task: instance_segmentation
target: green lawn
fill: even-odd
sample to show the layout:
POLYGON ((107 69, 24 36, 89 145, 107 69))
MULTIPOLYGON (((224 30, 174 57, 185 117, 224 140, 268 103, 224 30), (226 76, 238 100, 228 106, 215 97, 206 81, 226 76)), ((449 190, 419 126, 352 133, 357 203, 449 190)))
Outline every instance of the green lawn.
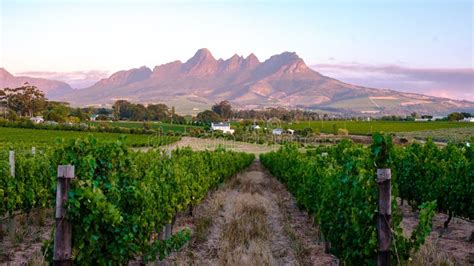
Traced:
MULTIPOLYGON (((165 133, 169 131, 178 132, 184 132, 189 129, 192 128, 203 128, 198 126, 185 125, 175 124, 156 122, 149 122, 149 125, 150 123, 152 129, 162 129, 165 133)), ((88 124, 94 125, 106 123, 112 126, 124 127, 129 128, 143 128, 144 123, 142 122, 130 121, 116 121, 112 122, 91 122, 88 124)))
POLYGON ((158 146, 169 141, 178 139, 175 137, 166 137, 155 135, 128 134, 116 133, 108 133, 72 131, 50 130, 34 129, 8 128, 0 127, 0 147, 10 145, 9 144, 41 147, 54 145, 58 139, 64 139, 66 140, 79 138, 83 138, 90 135, 94 136, 97 140, 117 140, 122 136, 126 136, 126 142, 131 146, 139 147, 144 146, 158 146))
POLYGON ((287 127, 293 129, 302 129, 310 127, 314 130, 318 130, 324 133, 333 133, 333 125, 336 125, 336 128, 347 128, 350 134, 369 135, 373 132, 383 131, 387 133, 420 131, 427 130, 433 130, 453 128, 474 128, 474 123, 460 122, 450 122, 446 121, 426 122, 402 121, 302 121, 298 122, 285 124, 287 127))

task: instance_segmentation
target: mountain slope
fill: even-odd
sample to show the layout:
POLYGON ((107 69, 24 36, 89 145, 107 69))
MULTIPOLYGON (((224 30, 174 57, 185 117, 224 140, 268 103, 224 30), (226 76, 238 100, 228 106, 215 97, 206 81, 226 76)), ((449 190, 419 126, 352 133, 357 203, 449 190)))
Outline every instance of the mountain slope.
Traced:
POLYGON ((474 110, 474 103, 385 90, 370 88, 348 84, 325 76, 308 67, 296 53, 286 52, 271 57, 261 63, 253 53, 246 58, 236 55, 226 60, 214 58, 208 49, 203 48, 197 51, 194 56, 185 62, 177 61, 157 66, 151 70, 145 67, 118 72, 86 89, 73 91, 57 98, 78 105, 91 105, 110 104, 119 99, 124 99, 143 103, 168 102, 183 98, 188 105, 194 102, 201 104, 210 104, 222 100, 229 100, 239 108, 258 108, 272 106, 296 107, 339 111, 351 113, 382 114, 421 112, 440 114, 455 110, 474 110))
POLYGON ((0 68, 0 88, 4 88, 8 87, 13 88, 22 86, 26 82, 37 87, 45 93, 47 98, 57 98, 67 93, 71 93, 73 90, 67 83, 59 81, 39 78, 35 78, 24 76, 15 76, 13 75, 3 68, 0 68))

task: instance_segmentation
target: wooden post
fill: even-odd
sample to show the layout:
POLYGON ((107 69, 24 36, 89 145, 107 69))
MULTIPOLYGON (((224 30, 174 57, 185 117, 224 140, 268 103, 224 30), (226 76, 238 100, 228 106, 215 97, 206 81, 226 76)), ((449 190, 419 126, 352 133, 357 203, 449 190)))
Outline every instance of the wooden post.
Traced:
POLYGON ((163 226, 161 232, 159 234, 158 239, 160 240, 164 240, 166 239, 165 235, 166 236, 165 232, 166 230, 166 226, 163 226))
POLYGON ((56 224, 55 238, 54 242, 53 265, 72 265, 72 246, 72 225, 66 218, 66 213, 65 204, 67 200, 67 195, 70 188, 71 179, 75 177, 74 170, 74 166, 70 165, 62 165, 58 166, 56 202, 56 208, 55 212, 56 224))
POLYGON ((9 153, 9 159, 10 171, 10 175, 13 177, 15 177, 15 152, 12 150, 10 150, 9 153))
POLYGON ((377 169, 377 181, 379 189, 378 214, 377 224, 378 238, 378 245, 377 266, 383 266, 390 265, 390 256, 391 234, 391 169, 377 169))
POLYGON ((34 147, 32 147, 32 155, 35 155, 36 153, 36 148, 34 147))
POLYGON ((172 234, 171 229, 172 228, 171 223, 167 223, 169 224, 166 224, 165 229, 165 239, 169 239, 170 238, 172 234))

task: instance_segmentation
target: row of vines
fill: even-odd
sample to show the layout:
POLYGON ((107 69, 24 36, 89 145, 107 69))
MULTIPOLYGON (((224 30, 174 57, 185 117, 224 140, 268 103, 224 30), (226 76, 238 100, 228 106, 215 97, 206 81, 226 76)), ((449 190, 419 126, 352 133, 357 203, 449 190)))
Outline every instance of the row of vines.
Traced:
MULTIPOLYGON (((36 154, 26 153, 17 153, 15 160, 16 178, 9 177, 8 161, 3 150, 0 156, 0 191, 3 199, 0 203, 0 215, 5 216, 17 211, 28 211, 36 207, 54 207, 57 165, 74 164, 76 177, 68 194, 67 209, 67 216, 73 225, 73 261, 78 264, 124 264, 139 257, 146 262, 162 256, 166 249, 185 241, 189 233, 184 230, 171 239, 162 241, 156 239, 165 224, 169 224, 175 215, 200 202, 210 190, 249 165, 254 159, 253 155, 222 150, 210 151, 192 151, 188 149, 182 149, 167 153, 160 151, 132 152, 123 141, 104 142, 91 138, 74 140, 36 154)), ((47 250, 52 254, 52 243, 48 243, 47 250)))
POLYGON ((283 182, 295 197, 298 203, 312 214, 319 225, 323 236, 330 246, 330 251, 347 264, 375 264, 377 253, 377 233, 376 224, 378 195, 377 191, 376 168, 392 168, 392 195, 394 199, 401 197, 420 210, 419 223, 409 238, 405 237, 400 226, 402 217, 396 201, 392 199, 392 237, 391 256, 396 264, 408 259, 411 253, 420 247, 431 230, 431 221, 436 209, 443 211, 451 211, 460 216, 472 219, 474 187, 474 163, 472 147, 449 145, 440 149, 430 141, 425 144, 411 144, 405 147, 393 147, 390 136, 375 134, 372 147, 365 147, 346 140, 334 146, 321 146, 303 151, 295 145, 287 145, 274 152, 260 155, 261 161, 277 178, 283 182), (380 150, 385 150, 387 154, 380 154, 380 150))

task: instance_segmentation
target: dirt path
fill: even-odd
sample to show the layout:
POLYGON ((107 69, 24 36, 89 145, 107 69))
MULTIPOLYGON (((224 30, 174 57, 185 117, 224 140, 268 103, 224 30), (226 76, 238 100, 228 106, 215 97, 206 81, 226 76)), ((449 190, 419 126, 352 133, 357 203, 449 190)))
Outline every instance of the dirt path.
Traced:
POLYGON ((177 221, 180 226, 188 225, 192 227, 195 233, 189 245, 179 252, 171 256, 162 264, 169 265, 270 265, 337 265, 337 259, 331 255, 324 253, 324 244, 319 241, 319 232, 312 224, 311 218, 304 212, 298 210, 294 200, 281 183, 269 174, 257 159, 249 169, 239 175, 215 192, 202 204, 194 210, 194 218, 180 217, 177 221))

